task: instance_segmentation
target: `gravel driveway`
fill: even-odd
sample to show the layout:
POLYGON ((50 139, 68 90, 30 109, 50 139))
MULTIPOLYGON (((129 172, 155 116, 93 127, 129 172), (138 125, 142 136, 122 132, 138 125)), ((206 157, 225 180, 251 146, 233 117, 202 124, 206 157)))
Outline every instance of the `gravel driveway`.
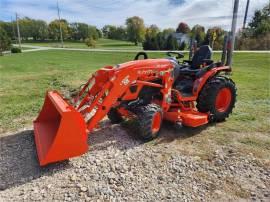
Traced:
MULTIPOLYGON (((243 156, 232 148, 222 147, 215 151, 212 159, 203 159, 199 156, 190 155, 182 152, 178 141, 156 141, 145 143, 141 141, 131 132, 118 125, 111 125, 104 121, 102 127, 89 136, 90 151, 81 157, 48 166, 44 168, 40 168, 37 162, 32 130, 27 130, 13 134, 0 136, 0 201, 26 201, 35 200, 50 201, 54 200, 67 201, 114 201, 195 201, 200 200, 205 201, 251 199, 261 201, 270 201, 270 169, 262 165, 251 155, 243 156)), ((170 132, 170 138, 181 139, 181 134, 174 131, 170 125, 162 129, 160 139, 165 139, 170 132)))

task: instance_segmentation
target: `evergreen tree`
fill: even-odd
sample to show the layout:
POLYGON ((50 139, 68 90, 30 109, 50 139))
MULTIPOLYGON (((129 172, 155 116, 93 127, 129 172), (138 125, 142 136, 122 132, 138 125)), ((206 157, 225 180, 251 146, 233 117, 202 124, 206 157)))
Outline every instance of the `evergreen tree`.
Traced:
POLYGON ((10 49, 11 47, 11 40, 8 36, 5 30, 0 27, 0 55, 2 55, 2 52, 10 49))

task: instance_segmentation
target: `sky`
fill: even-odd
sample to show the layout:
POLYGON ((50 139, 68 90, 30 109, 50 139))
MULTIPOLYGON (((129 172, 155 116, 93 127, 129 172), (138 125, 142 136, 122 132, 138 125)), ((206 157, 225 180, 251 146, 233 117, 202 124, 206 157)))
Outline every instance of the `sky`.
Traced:
MULTIPOLYGON (((180 21, 188 23, 191 27, 197 24, 203 25, 207 28, 215 26, 219 26, 229 31, 231 24, 231 20, 233 5, 233 0, 58 0, 60 9, 61 18, 65 18, 70 22, 84 22, 102 28, 105 24, 120 25, 124 25, 126 18, 134 16, 139 16, 143 18, 146 25, 156 24, 161 28, 176 28, 180 21)), ((57 18, 57 0, 0 0, 0 20, 7 21, 15 18, 15 12, 17 12, 20 17, 27 17, 44 20, 48 22, 57 18)), ((255 10, 260 9, 270 1, 268 0, 250 0, 250 7, 248 17, 249 22, 255 10)), ((240 0, 238 23, 238 28, 242 27, 246 4, 247 0, 240 0)))

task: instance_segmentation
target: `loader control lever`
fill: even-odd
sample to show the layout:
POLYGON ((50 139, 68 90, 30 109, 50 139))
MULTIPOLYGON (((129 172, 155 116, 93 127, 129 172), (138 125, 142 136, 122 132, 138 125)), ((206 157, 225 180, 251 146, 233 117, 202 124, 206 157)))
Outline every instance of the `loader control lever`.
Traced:
POLYGON ((142 59, 148 59, 148 54, 147 56, 146 52, 141 52, 137 53, 137 54, 134 59, 134 60, 138 60, 141 55, 145 57, 142 59))

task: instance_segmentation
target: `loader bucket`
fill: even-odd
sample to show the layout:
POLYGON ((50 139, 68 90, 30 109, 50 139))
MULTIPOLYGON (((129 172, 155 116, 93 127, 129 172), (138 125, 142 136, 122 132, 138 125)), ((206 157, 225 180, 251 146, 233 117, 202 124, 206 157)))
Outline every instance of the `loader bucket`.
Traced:
POLYGON ((49 163, 55 162, 67 159, 84 154, 88 151, 87 136, 86 129, 86 125, 83 118, 80 113, 65 101, 57 91, 51 91, 47 93, 43 107, 38 117, 34 122, 34 131, 36 147, 38 156, 39 162, 41 166, 45 165, 49 163))

